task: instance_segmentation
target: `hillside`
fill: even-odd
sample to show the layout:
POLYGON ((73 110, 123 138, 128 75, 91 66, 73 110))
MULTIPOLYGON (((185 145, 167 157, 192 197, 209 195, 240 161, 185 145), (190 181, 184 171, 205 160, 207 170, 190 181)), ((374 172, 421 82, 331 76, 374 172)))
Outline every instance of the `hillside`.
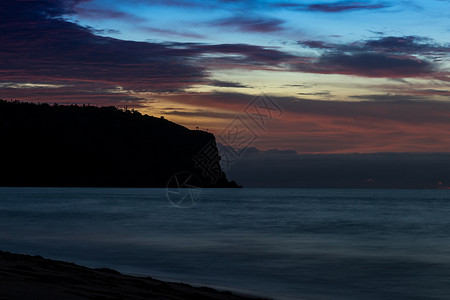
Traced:
POLYGON ((143 115, 133 110, 122 110, 114 107, 70 106, 39 104, 0 100, 0 154, 3 159, 0 174, 0 186, 62 186, 107 187, 165 187, 172 176, 180 172, 192 173, 199 177, 202 187, 237 187, 236 183, 227 181, 225 173, 221 170, 214 136, 207 132, 189 129, 164 119, 143 115), (214 152, 213 170, 202 169, 193 159, 201 155, 207 145, 212 145, 214 152), (210 177, 212 171, 215 175, 210 177))

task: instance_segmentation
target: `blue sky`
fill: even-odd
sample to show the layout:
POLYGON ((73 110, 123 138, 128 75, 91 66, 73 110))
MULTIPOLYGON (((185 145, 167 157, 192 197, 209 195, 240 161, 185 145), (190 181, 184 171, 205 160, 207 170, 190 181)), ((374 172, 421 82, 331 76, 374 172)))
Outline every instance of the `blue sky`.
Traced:
POLYGON ((350 42, 381 35, 405 36, 412 35, 426 36, 435 39, 439 42, 447 42, 449 35, 448 17, 449 2, 440 0, 418 1, 265 1, 115 1, 95 0, 80 3, 75 10, 79 13, 73 17, 82 24, 98 28, 114 29, 120 32, 110 36, 142 41, 156 39, 182 42, 235 43, 249 43, 267 46, 308 39, 324 39, 343 42, 350 42))

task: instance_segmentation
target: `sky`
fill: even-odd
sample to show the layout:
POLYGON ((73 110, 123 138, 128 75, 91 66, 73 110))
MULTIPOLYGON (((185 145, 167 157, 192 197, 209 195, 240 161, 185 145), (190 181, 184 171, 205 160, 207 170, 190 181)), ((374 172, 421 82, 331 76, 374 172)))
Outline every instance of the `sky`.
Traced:
POLYGON ((166 0, 3 0, 0 4, 0 98, 39 102, 104 105, 133 108, 150 115, 161 116, 192 129, 197 128, 215 133, 218 142, 235 150, 235 156, 241 157, 247 148, 262 152, 274 150, 296 154, 327 155, 355 153, 447 153, 450 145, 450 0, 377 1, 300 1, 278 0, 255 1, 221 0, 202 1, 166 0))

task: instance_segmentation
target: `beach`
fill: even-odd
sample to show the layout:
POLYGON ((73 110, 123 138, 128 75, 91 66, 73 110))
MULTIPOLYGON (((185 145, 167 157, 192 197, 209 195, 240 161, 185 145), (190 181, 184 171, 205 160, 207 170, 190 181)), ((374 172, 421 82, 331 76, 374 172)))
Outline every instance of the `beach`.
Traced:
POLYGON ((122 274, 114 270, 105 268, 89 268, 66 262, 42 258, 41 256, 32 256, 0 251, 0 299, 64 299, 68 300, 77 299, 171 299, 206 299, 229 300, 262 299, 247 296, 237 295, 227 291, 220 291, 206 287, 193 287, 187 284, 161 281, 150 277, 137 277, 122 274))

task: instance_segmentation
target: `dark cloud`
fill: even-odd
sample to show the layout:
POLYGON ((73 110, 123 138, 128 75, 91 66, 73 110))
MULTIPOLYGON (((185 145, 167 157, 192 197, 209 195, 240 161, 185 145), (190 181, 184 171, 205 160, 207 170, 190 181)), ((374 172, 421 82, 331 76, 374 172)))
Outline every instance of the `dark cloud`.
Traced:
POLYGON ((32 100, 36 102, 64 103, 95 104, 108 106, 113 105, 128 105, 131 107, 141 107, 141 102, 145 99, 135 96, 132 92, 124 90, 118 87, 112 87, 109 85, 86 82, 60 82, 62 85, 26 83, 8 83, 0 84, 0 95, 5 99, 13 99, 32 100))
POLYGON ((206 76, 201 67, 186 63, 186 59, 192 53, 174 49, 161 44, 125 41, 97 36, 88 29, 60 18, 64 14, 71 11, 68 4, 74 2, 49 1, 7 1, 13 4, 7 8, 18 11, 9 11, 15 17, 8 17, 6 22, 2 22, 2 34, 0 38, 0 75, 4 78, 13 78, 17 81, 39 82, 54 81, 82 81, 114 86, 118 85, 137 90, 167 89, 180 88, 202 81, 206 76), (13 22, 18 17, 22 22, 13 22), (21 2, 20 7, 15 4, 21 2))
POLYGON ((282 86, 291 87, 298 87, 305 88, 309 88, 313 85, 309 84, 286 84, 282 86))
POLYGON ((30 0, 26 1, 14 0, 4 0, 0 2, 0 10, 2 12, 2 21, 1 26, 7 25, 13 23, 18 24, 22 21, 39 21, 50 18, 58 18, 64 15, 74 13, 73 7, 83 0, 68 0, 64 1, 44 0, 30 0))
POLYGON ((422 48, 427 45, 421 44, 422 41, 428 41, 430 40, 418 37, 412 36, 399 37, 387 36, 389 37, 384 37, 380 39, 374 40, 370 40, 364 43, 366 46, 375 48, 380 49, 389 49, 390 51, 397 52, 411 51, 411 50, 415 51, 418 49, 422 48))
POLYGON ((204 45, 192 46, 191 49, 203 54, 214 53, 241 55, 241 57, 225 57, 222 59, 218 59, 218 61, 245 64, 250 68, 253 65, 257 65, 276 66, 282 63, 297 59, 296 55, 289 54, 285 52, 274 49, 258 46, 246 44, 219 44, 215 45, 204 45))
POLYGON ((200 34, 194 33, 193 32, 179 31, 164 29, 156 28, 147 26, 145 27, 137 27, 141 30, 145 32, 161 34, 165 36, 178 36, 191 38, 196 39, 200 39, 204 38, 204 36, 200 34))
POLYGON ((308 92, 303 92, 297 93, 298 95, 307 96, 323 96, 327 97, 330 96, 330 92, 326 91, 322 91, 324 92, 312 92, 314 93, 308 92))
POLYGON ((331 66, 335 68, 335 73, 360 75, 372 77, 413 77, 432 73, 432 64, 423 60, 402 56, 388 56, 380 54, 367 53, 353 54, 354 55, 338 54, 323 55, 319 60, 317 66, 327 68, 331 66))
POLYGON ((100 19, 120 19, 127 22, 134 22, 132 23, 145 22, 147 19, 129 13, 118 11, 108 9, 90 8, 84 8, 77 5, 74 9, 75 12, 83 18, 91 19, 95 20, 100 19))
POLYGON ((427 54, 450 53, 450 45, 440 45, 436 43, 431 39, 422 37, 414 36, 404 36, 402 37, 388 36, 378 39, 365 41, 362 46, 367 49, 371 49, 374 51, 389 53, 417 54, 427 54))
POLYGON ((416 96, 417 95, 376 94, 374 95, 354 95, 353 98, 364 100, 375 100, 373 101, 360 101, 356 102, 328 100, 317 101, 313 100, 301 100, 293 98, 273 98, 282 105, 284 110, 303 116, 320 117, 332 119, 341 119, 350 122, 363 124, 370 119, 374 127, 376 123, 382 125, 388 122, 397 122, 405 124, 414 125, 434 124, 438 127, 445 128, 450 126, 450 120, 449 116, 450 108, 450 103, 442 101, 434 101, 416 96))
POLYGON ((422 101, 426 100, 426 98, 422 96, 412 95, 396 94, 392 94, 388 93, 386 94, 374 94, 362 95, 358 95, 348 96, 351 98, 364 100, 383 101, 422 101))
POLYGON ((298 10, 307 11, 329 13, 337 13, 356 10, 376 10, 386 8, 390 6, 384 3, 370 3, 358 1, 336 1, 338 2, 324 3, 303 4, 297 3, 277 3, 273 6, 298 10))
POLYGON ((363 2, 353 1, 339 1, 341 2, 327 3, 313 4, 307 5, 307 10, 314 11, 330 13, 342 12, 346 11, 355 10, 371 10, 380 9, 388 7, 387 5, 382 3, 374 4, 367 4, 363 2))
MULTIPOLYGON (((70 89, 66 87, 42 93, 49 96, 73 94, 78 86, 80 95, 94 95, 118 86, 135 91, 169 92, 180 91, 187 87, 207 81, 209 61, 203 61, 202 55, 213 54, 217 59, 211 62, 229 67, 238 64, 249 68, 270 65, 276 66, 285 60, 295 57, 284 52, 257 46, 242 44, 206 45, 190 43, 165 43, 125 41, 96 35, 97 30, 67 21, 64 16, 74 13, 74 6, 81 1, 47 1, 43 0, 29 1, 15 1, 9 0, 0 2, 0 10, 8 13, 2 15, 0 42, 0 74, 4 81, 22 83, 45 82, 72 86, 70 89)), ((106 10, 90 10, 93 18, 98 15, 136 19, 129 15, 106 10)), ((211 83, 216 86, 245 87, 237 83, 215 81, 211 83)), ((16 88, 17 97, 24 95, 31 96, 31 101, 34 97, 27 92, 20 93, 16 88)), ((131 100, 133 96, 119 95, 131 100)), ((160 29, 148 29, 155 32, 160 29)), ((114 93, 113 98, 120 97, 114 93)), ((173 34, 186 34, 173 32, 173 34)))
POLYGON ((378 39, 374 39, 345 44, 335 44, 322 41, 313 40, 307 41, 300 41, 299 44, 305 47, 317 50, 321 53, 319 57, 311 63, 305 62, 298 64, 297 68, 305 72, 332 74, 342 74, 372 77, 402 78, 413 77, 433 77, 441 80, 446 78, 446 73, 439 70, 438 62, 436 56, 450 52, 450 47, 447 45, 440 45, 427 38, 411 36, 399 37, 388 36, 378 39))
POLYGON ((162 114, 167 115, 172 115, 188 117, 195 118, 203 117, 219 119, 228 119, 236 117, 236 114, 232 113, 226 113, 210 111, 199 109, 193 111, 177 110, 165 110, 161 111, 162 114))
POLYGON ((264 33, 269 32, 280 31, 284 29, 282 25, 284 21, 274 18, 258 16, 234 16, 234 17, 223 19, 217 20, 211 23, 216 26, 222 26, 236 29, 240 31, 251 32, 260 32, 264 33))
POLYGON ((414 77, 431 76, 434 71, 434 66, 431 62, 408 56, 398 56, 373 53, 360 53, 348 54, 340 52, 321 55, 316 61, 309 63, 300 63, 294 66, 294 70, 305 72, 325 74, 334 74, 355 75, 367 77, 384 77, 393 78, 414 77))
POLYGON ((101 29, 89 28, 91 32, 93 32, 95 34, 119 34, 122 33, 118 30, 114 29, 101 29))
MULTIPOLYGON (((204 7, 211 8, 218 7, 221 1, 222 2, 221 0, 217 1, 207 1, 209 2, 198 0, 133 0, 134 3, 142 3, 148 5, 155 5, 168 6, 177 7, 194 8, 199 7, 206 8, 204 7)), ((228 1, 222 1, 225 2, 225 3, 228 1)))
POLYGON ((450 53, 450 45, 448 44, 442 45, 435 42, 432 39, 418 36, 388 36, 386 37, 382 37, 378 39, 374 39, 359 41, 348 44, 340 44, 330 43, 323 41, 312 40, 306 41, 299 41, 298 44, 308 48, 334 52, 338 51, 343 52, 369 52, 393 54, 440 54, 450 53))
POLYGON ((213 81, 208 85, 219 87, 225 87, 242 88, 246 88, 250 87, 237 82, 234 82, 224 81, 215 80, 213 81))
POLYGON ((435 95, 442 96, 450 96, 450 90, 434 89, 417 89, 415 90, 410 90, 409 92, 416 95, 433 96, 437 96, 435 95))
POLYGON ((311 40, 309 41, 299 41, 298 43, 309 48, 316 49, 335 49, 337 48, 336 45, 325 43, 327 42, 321 41, 311 40))
MULTIPOLYGON (((147 26, 143 26, 148 20, 145 18, 132 14, 126 12, 113 10, 109 9, 91 8, 87 8, 80 6, 75 6, 75 12, 82 18, 95 20, 100 19, 121 20, 128 23, 132 23, 135 28, 145 32, 162 34, 172 36, 179 36, 192 38, 199 39, 204 38, 202 35, 190 32, 182 32, 174 30, 170 30, 166 28, 158 28, 147 26)), ((92 30, 96 33, 98 31, 92 30)))
MULTIPOLYGON (((189 93, 185 94, 181 93, 177 97, 173 96, 167 96, 173 101, 179 102, 184 104, 188 104, 194 106, 201 106, 206 107, 212 109, 225 109, 233 111, 243 112, 244 107, 249 103, 255 99, 254 95, 232 92, 222 92, 214 91, 216 92, 204 93, 189 93)), ((159 98, 164 99, 164 96, 160 96, 159 98)))
POLYGON ((245 152, 242 158, 235 162, 227 173, 229 177, 240 182, 244 187, 284 187, 307 188, 441 188, 450 186, 450 153, 386 153, 364 154, 343 154, 299 155, 292 151, 280 151, 276 150, 262 151, 253 148, 245 152))

